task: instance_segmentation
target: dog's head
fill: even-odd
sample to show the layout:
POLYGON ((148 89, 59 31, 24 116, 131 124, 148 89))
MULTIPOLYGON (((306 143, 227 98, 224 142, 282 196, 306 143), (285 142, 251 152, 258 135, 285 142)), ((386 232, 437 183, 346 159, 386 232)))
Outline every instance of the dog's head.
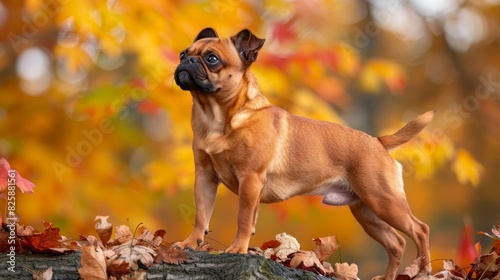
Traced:
POLYGON ((193 92, 200 92, 208 94, 221 91, 232 93, 238 89, 244 74, 252 63, 257 59, 258 52, 266 40, 258 38, 247 29, 241 31, 235 35, 229 38, 219 38, 214 29, 210 28, 204 28, 196 37, 192 45, 180 53, 180 63, 176 69, 174 75, 175 82, 181 89, 193 92))

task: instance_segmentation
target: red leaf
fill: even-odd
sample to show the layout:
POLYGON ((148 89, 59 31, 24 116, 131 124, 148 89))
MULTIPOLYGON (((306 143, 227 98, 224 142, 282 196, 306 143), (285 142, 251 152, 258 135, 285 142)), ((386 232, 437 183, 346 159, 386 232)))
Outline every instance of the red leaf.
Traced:
POLYGON ((34 233, 33 235, 21 236, 19 237, 23 245, 27 246, 29 251, 36 252, 51 252, 62 253, 66 252, 73 251, 62 244, 62 238, 59 234, 59 228, 53 228, 51 223, 44 222, 45 230, 43 233, 34 233))
POLYGON ((473 230, 471 223, 466 221, 461 233, 460 242, 459 252, 458 265, 462 267, 468 267, 474 260, 478 255, 477 250, 476 252, 475 246, 473 230))
POLYGON ((271 240, 266 242, 265 242, 261 245, 260 249, 264 250, 263 251, 267 249, 268 248, 275 248, 281 245, 281 243, 279 241, 275 240, 271 240))
POLYGON ((296 19, 292 18, 288 20, 281 22, 276 22, 272 27, 272 38, 276 40, 279 44, 289 41, 296 41, 297 37, 297 32, 293 29, 293 25, 295 24, 295 20, 296 19))
MULTIPOLYGON (((0 192, 2 192, 6 190, 8 186, 8 181, 9 177, 8 170, 12 170, 10 166, 10 165, 5 158, 0 158, 0 192)), ((32 193, 34 192, 33 188, 36 186, 33 183, 28 180, 23 178, 20 174, 16 172, 15 175, 15 185, 20 189, 22 193, 32 193)))

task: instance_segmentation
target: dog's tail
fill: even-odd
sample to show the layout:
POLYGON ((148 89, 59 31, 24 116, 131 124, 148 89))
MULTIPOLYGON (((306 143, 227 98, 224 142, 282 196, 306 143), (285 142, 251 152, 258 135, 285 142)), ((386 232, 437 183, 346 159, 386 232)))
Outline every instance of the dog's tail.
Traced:
POLYGON ((434 109, 433 111, 429 111, 419 116, 407 124, 402 128, 395 133, 391 135, 389 135, 378 137, 379 140, 386 150, 390 150, 395 148, 407 142, 417 135, 427 124, 431 122, 434 116, 436 111, 434 109))

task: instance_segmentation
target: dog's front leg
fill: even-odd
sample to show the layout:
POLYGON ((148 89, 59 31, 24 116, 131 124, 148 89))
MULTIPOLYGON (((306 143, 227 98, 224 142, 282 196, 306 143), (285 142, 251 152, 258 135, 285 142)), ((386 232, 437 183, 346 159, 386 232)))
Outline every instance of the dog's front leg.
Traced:
POLYGON ((204 235, 208 233, 209 222, 214 208, 218 188, 219 180, 213 166, 209 155, 201 151, 198 153, 195 152, 195 175, 194 194, 196 210, 195 224, 192 232, 184 241, 176 243, 175 246, 181 249, 196 249, 203 241, 204 235))
POLYGON ((251 173, 249 174, 245 174, 239 181, 239 187, 238 192, 239 200, 238 223, 238 228, 236 237, 234 241, 225 251, 231 253, 247 253, 251 234, 254 230, 257 209, 260 200, 261 192, 265 182, 265 177, 256 173, 251 173))

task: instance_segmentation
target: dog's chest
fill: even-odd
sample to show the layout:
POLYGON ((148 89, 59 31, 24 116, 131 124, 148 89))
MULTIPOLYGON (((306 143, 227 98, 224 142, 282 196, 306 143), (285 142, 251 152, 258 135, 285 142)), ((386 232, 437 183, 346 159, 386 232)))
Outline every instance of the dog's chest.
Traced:
POLYGON ((239 183, 234 170, 233 166, 230 162, 228 152, 224 152, 220 153, 211 155, 212 161, 215 171, 221 182, 233 192, 236 194, 238 194, 239 183))

